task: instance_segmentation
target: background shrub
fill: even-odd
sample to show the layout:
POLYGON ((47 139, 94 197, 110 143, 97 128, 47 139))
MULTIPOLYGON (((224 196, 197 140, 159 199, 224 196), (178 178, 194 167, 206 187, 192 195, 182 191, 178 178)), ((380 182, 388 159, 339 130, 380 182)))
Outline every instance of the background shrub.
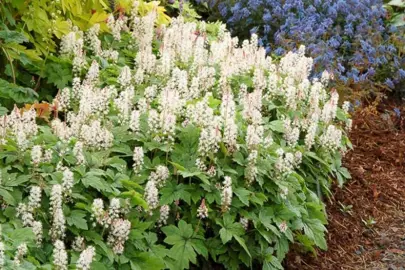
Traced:
MULTIPOLYGON (((88 0, 80 1, 72 0, 56 1, 50 0, 24 1, 4 0, 0 9, 0 60, 3 64, 0 68, 0 116, 17 104, 32 103, 37 100, 52 100, 58 90, 72 82, 71 70, 72 66, 67 61, 62 61, 53 55, 57 50, 62 36, 68 33, 73 25, 83 31, 98 23, 101 31, 109 31, 106 21, 111 14, 118 16, 129 12, 133 1, 125 0, 108 1, 104 0, 88 0)), ((165 9, 161 6, 156 9, 158 16, 156 24, 166 24, 171 20, 165 13, 165 9)), ((140 15, 145 14, 157 6, 155 2, 148 3, 140 1, 140 15)))
POLYGON ((0 118, 0 168, 1 222, 0 261, 4 268, 37 269, 131 269, 185 269, 191 265, 208 266, 216 263, 231 269, 240 269, 242 263, 247 267, 270 269, 279 269, 291 241, 295 241, 313 252, 315 246, 326 249, 325 232, 326 217, 319 190, 327 191, 333 175, 341 184, 350 175, 341 165, 341 157, 350 145, 344 130, 352 126, 348 117, 349 103, 339 109, 337 91, 328 91, 329 75, 326 71, 320 79, 309 80, 313 60, 304 56, 305 47, 283 57, 278 65, 265 55, 265 49, 257 46, 257 36, 237 47, 238 40, 232 38, 221 25, 207 43, 207 24, 184 23, 182 18, 175 19, 170 26, 155 28, 156 12, 141 18, 136 1, 129 17, 109 18, 110 32, 101 32, 98 23, 84 33, 75 27, 63 38, 57 59, 72 66, 72 83, 61 90, 48 108, 47 114, 37 115, 34 108, 15 109, 8 115, 0 118))

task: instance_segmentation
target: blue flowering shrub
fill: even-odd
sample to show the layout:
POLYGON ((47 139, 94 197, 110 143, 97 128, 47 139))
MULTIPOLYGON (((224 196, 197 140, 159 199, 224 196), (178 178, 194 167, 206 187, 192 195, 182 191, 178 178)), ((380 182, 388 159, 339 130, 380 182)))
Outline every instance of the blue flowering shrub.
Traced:
POLYGON ((222 1, 210 0, 204 1, 207 8, 218 11, 220 15, 226 22, 234 34, 242 38, 248 38, 252 33, 256 33, 260 36, 259 43, 266 47, 267 52, 277 55, 284 55, 287 51, 296 49, 303 44, 307 47, 306 53, 314 59, 315 68, 314 75, 318 75, 325 69, 332 73, 337 81, 344 85, 360 84, 372 81, 377 85, 393 89, 405 78, 404 45, 403 31, 393 26, 386 26, 384 21, 387 15, 381 0, 289 0, 284 1, 276 0, 258 0, 222 1))

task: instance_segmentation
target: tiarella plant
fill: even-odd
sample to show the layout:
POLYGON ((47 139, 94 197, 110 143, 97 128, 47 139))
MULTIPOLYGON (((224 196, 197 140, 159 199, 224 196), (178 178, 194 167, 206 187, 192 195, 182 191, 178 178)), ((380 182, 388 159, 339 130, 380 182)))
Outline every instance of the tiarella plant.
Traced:
POLYGON ((337 91, 328 91, 329 75, 325 71, 320 79, 308 80, 314 60, 304 56, 304 46, 275 63, 257 43, 256 36, 239 47, 237 39, 230 36, 223 26, 208 40, 205 23, 185 23, 182 18, 174 19, 170 26, 155 27, 156 13, 152 12, 144 17, 139 16, 139 7, 136 1, 129 17, 109 18, 108 23, 112 33, 101 33, 98 23, 84 33, 75 28, 63 38, 58 58, 72 65, 72 84, 62 89, 48 108, 47 117, 33 108, 15 108, 10 114, 0 118, 0 186, 1 210, 0 269, 186 269, 194 265, 200 267, 219 264, 229 269, 240 269, 242 263, 247 268, 279 269, 291 242, 297 242, 313 252, 315 246, 325 249, 326 216, 319 190, 327 191, 333 175, 341 184, 349 175, 341 165, 341 156, 351 147, 344 131, 350 129, 351 121, 348 117, 349 103, 339 109, 337 91))
POLYGON ((357 85, 364 85, 356 89, 368 93, 382 87, 395 88, 400 82, 405 80, 405 64, 402 60, 405 54, 404 47, 404 30, 385 24, 387 13, 381 0, 368 0, 364 1, 354 0, 291 0, 287 1, 271 0, 229 0, 225 1, 209 0, 195 0, 204 3, 213 10, 217 10, 220 15, 228 24, 234 35, 245 38, 254 33, 259 35, 259 43, 266 47, 268 53, 283 55, 290 50, 297 49, 301 45, 305 45, 308 53, 314 60, 316 74, 321 74, 325 69, 332 73, 337 81, 339 90, 354 91, 346 86, 357 85))

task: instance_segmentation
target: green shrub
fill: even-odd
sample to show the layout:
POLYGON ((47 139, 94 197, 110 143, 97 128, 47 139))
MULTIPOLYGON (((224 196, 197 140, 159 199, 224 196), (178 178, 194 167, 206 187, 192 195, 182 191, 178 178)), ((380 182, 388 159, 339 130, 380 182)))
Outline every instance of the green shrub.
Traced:
MULTIPOLYGON (((69 33, 73 25, 84 31, 98 23, 102 31, 109 31, 106 21, 110 15, 119 16, 130 12, 132 0, 119 0, 115 1, 99 0, 60 0, 56 1, 50 0, 23 1, 4 0, 0 8, 0 60, 3 64, 0 69, 0 116, 7 109, 12 108, 14 104, 32 103, 37 100, 51 100, 58 88, 62 88, 71 82, 71 65, 53 56, 57 51, 61 37, 69 33)), ((165 9, 155 1, 147 3, 141 0, 139 13, 143 15, 155 8, 158 15, 157 24, 168 24, 171 20, 165 13, 165 9)))
POLYGON ((276 65, 257 44, 257 40, 245 41, 241 48, 222 25, 208 43, 205 23, 184 23, 181 18, 175 19, 170 26, 155 28, 155 12, 140 18, 135 5, 131 16, 108 22, 112 33, 100 33, 97 24, 84 33, 76 29, 63 38, 58 59, 72 65, 73 74, 72 85, 63 89, 48 108, 49 125, 44 117, 37 117, 34 109, 15 109, 8 115, 0 118, 0 186, 2 235, 0 241, 0 261, 4 269, 91 269, 118 269, 186 269, 194 265, 200 267, 218 264, 230 269, 238 269, 242 266, 267 269, 279 269, 291 242, 295 241, 313 252, 315 246, 325 249, 326 216, 323 203, 317 195, 317 190, 328 190, 331 174, 342 184, 348 173, 341 165, 341 156, 350 144, 343 129, 352 123, 347 117, 348 104, 344 103, 344 110, 337 106, 337 92, 327 92, 328 74, 324 73, 321 81, 308 81, 313 61, 303 55, 303 47, 298 53, 289 53, 276 65))

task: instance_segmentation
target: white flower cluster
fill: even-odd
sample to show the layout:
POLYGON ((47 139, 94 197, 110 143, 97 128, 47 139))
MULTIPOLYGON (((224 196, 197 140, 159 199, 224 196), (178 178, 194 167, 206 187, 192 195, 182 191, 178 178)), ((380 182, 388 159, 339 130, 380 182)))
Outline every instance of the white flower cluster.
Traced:
MULTIPOLYGON (((33 108, 27 111, 23 111, 15 107, 13 111, 8 115, 0 116, 0 142, 4 142, 5 137, 8 130, 14 138, 18 146, 21 151, 25 151, 29 147, 30 139, 31 137, 36 135, 38 131, 38 127, 36 123, 36 110, 33 108)), ((33 156, 36 158, 38 156, 33 156)))
POLYGON ((118 254, 122 254, 124 250, 124 245, 127 239, 130 232, 131 227, 131 223, 127 220, 121 219, 114 219, 111 225, 110 231, 108 236, 107 241, 110 246, 112 246, 114 253, 118 254))
POLYGON ((34 233, 37 245, 39 246, 42 244, 43 230, 42 222, 34 220, 34 214, 36 209, 40 208, 41 203, 42 191, 39 186, 31 186, 30 193, 28 199, 28 204, 20 203, 19 204, 16 210, 17 210, 17 217, 21 218, 23 226, 27 227, 31 227, 34 233))
POLYGON ((28 200, 28 211, 33 212, 35 209, 40 207, 42 192, 40 187, 38 186, 32 186, 30 190, 30 194, 28 200))
POLYGON ((113 138, 113 136, 111 132, 107 129, 101 126, 101 124, 98 120, 94 120, 90 125, 85 124, 84 126, 83 124, 81 131, 80 136, 85 144, 90 147, 93 147, 99 149, 104 149, 108 148, 112 146, 113 138))
POLYGON ((222 101, 220 110, 224 128, 223 141, 228 147, 231 152, 235 151, 237 147, 237 134, 238 128, 235 119, 235 113, 236 115, 235 107, 235 103, 233 99, 233 95, 229 89, 228 91, 224 92, 222 97, 222 101))
POLYGON ((146 185, 145 188, 144 193, 144 197, 146 201, 148 204, 150 210, 156 209, 158 207, 159 203, 159 193, 156 182, 152 180, 149 180, 146 185))
POLYGON ((280 148, 277 150, 278 158, 276 162, 275 167, 278 173, 282 175, 287 175, 291 173, 302 161, 302 153, 299 151, 295 152, 295 154, 288 152, 286 153, 280 148))
POLYGON ((342 131, 335 126, 333 125, 329 125, 326 130, 326 132, 321 135, 319 139, 321 145, 326 148, 332 151, 338 149, 341 143, 342 133, 342 131))
POLYGON ((119 218, 119 216, 121 212, 121 207, 120 200, 117 198, 116 198, 111 199, 111 200, 108 212, 108 217, 111 221, 112 220, 119 218))
POLYGON ((247 231, 249 226, 249 220, 247 218, 241 217, 240 220, 240 222, 245 231, 247 231))
POLYGON ((232 181, 231 177, 227 176, 224 177, 224 178, 221 195, 221 201, 222 211, 224 212, 228 211, 232 202, 233 191, 232 188, 232 181))
POLYGON ((79 252, 83 251, 85 247, 84 238, 80 236, 76 236, 72 244, 72 249, 75 251, 79 252))
POLYGON ((165 184, 170 175, 170 173, 167 167, 162 165, 158 165, 155 170, 155 172, 151 172, 150 176, 148 181, 153 181, 155 182, 157 187, 160 188, 162 188, 165 184))
POLYGON ((167 224, 167 221, 169 217, 170 211, 170 207, 168 205, 164 205, 160 207, 160 214, 158 222, 158 226, 160 227, 167 224))
MULTIPOLYGON (((306 149, 310 149, 322 142, 329 145, 324 137, 321 141, 318 135, 320 122, 331 123, 336 117, 338 95, 336 91, 332 91, 329 99, 325 90, 331 76, 325 71, 320 80, 309 80, 312 68, 313 60, 305 56, 305 47, 301 46, 297 52, 289 52, 277 65, 265 54, 265 50, 257 45, 257 36, 253 35, 251 41, 244 41, 241 47, 237 46, 238 40, 225 31, 221 31, 220 38, 207 46, 204 35, 196 35, 197 25, 193 23, 185 23, 182 17, 173 20, 169 27, 164 27, 158 31, 161 44, 157 58, 152 52, 156 14, 153 12, 144 17, 139 16, 138 4, 135 0, 131 18, 121 17, 116 19, 110 15, 108 23, 114 38, 119 41, 123 32, 129 31, 136 42, 139 50, 135 60, 135 67, 123 66, 117 79, 119 86, 119 91, 102 91, 97 86, 99 82, 99 65, 93 61, 82 84, 76 78, 74 87, 78 93, 79 112, 71 117, 67 124, 69 135, 78 130, 83 142, 88 146, 99 148, 108 148, 112 143, 113 137, 104 125, 110 125, 108 118, 101 118, 111 110, 118 109, 120 119, 129 123, 129 129, 138 134, 145 132, 158 142, 173 144, 178 122, 185 126, 192 124, 201 129, 196 163, 199 169, 213 176, 216 172, 210 156, 217 153, 222 142, 230 154, 239 149, 238 142, 242 142, 238 136, 244 136, 248 152, 248 167, 246 171, 246 179, 252 183, 257 176, 256 162, 261 155, 262 147, 268 148, 274 143, 271 134, 264 138, 268 132, 263 120, 263 102, 272 103, 272 99, 280 99, 284 101, 288 109, 302 112, 291 121, 291 115, 280 115, 284 122, 284 138, 290 148, 295 148, 301 135, 305 140, 306 149), (241 85, 238 98, 234 98, 233 90, 228 83, 232 76, 246 73, 253 70, 251 90, 245 85, 241 85), (159 85, 150 85, 145 88, 143 95, 135 100, 134 95, 135 86, 156 74, 165 78, 159 85), (217 94, 221 97, 222 101, 218 112, 211 103, 217 94), (248 130, 244 134, 237 128, 240 114, 248 130), (141 130, 141 121, 143 117, 147 118, 148 131, 141 130), (213 89, 216 84, 216 78, 219 78, 217 89, 213 89), (93 120, 92 115, 97 116, 99 120, 93 120)), ((145 196, 152 210, 159 206, 158 189, 163 185, 158 180, 148 181, 145 196)), ((104 56, 98 36, 100 26, 94 26, 85 34, 85 39, 95 55, 104 56)), ((143 149, 136 147, 133 157, 135 173, 139 173, 143 164, 143 149)), ((287 153, 278 164, 278 171, 286 172, 293 170, 291 155, 287 153)), ((70 44, 77 42, 82 34, 69 34, 70 44)), ((204 31, 204 26, 199 30, 204 31)))
POLYGON ((73 153, 77 160, 78 165, 79 164, 83 164, 85 161, 85 157, 83 151, 83 143, 81 141, 77 141, 73 149, 73 153))
POLYGON ((28 253, 28 248, 26 243, 21 243, 17 248, 17 250, 14 256, 14 264, 16 267, 20 266, 22 260, 25 255, 26 257, 27 251, 28 253))
MULTIPOLYGON (((124 212, 121 206, 119 198, 112 198, 108 210, 104 210, 104 204, 102 199, 96 199, 94 200, 91 208, 92 212, 92 218, 97 222, 92 224, 96 227, 96 223, 102 226, 106 229, 109 229, 109 234, 107 238, 107 241, 110 246, 112 246, 113 250, 116 254, 121 254, 124 250, 124 246, 125 242, 128 238, 129 233, 131 228, 131 223, 127 220, 121 218, 121 216, 124 212)), ((83 245, 81 239, 75 239, 78 241, 75 245, 75 248, 78 249, 83 245)))
POLYGON ((134 163, 133 164, 133 169, 135 173, 139 173, 143 166, 144 162, 144 155, 143 148, 141 147, 136 147, 134 148, 133 159, 134 163))
POLYGON ((290 119, 288 118, 284 120, 284 138, 289 145, 289 146, 294 147, 298 142, 300 131, 298 127, 293 127, 290 119))
POLYGON ((64 214, 62 209, 63 195, 63 189, 61 185, 57 184, 52 186, 50 201, 50 208, 52 219, 52 226, 50 230, 50 234, 53 240, 55 241, 59 239, 63 239, 65 236, 66 225, 65 224, 66 222, 64 214))
POLYGON ((53 256, 53 262, 55 269, 60 270, 67 270, 68 268, 68 256, 67 251, 66 251, 64 242, 60 240, 56 240, 54 243, 53 256))
POLYGON ((63 195, 66 197, 71 195, 73 186, 74 184, 74 177, 73 172, 69 169, 67 169, 63 171, 62 186, 63 195))
POLYGON ((202 199, 201 203, 198 209, 197 210, 197 216, 199 219, 203 219, 208 218, 208 209, 205 203, 205 199, 202 199))
POLYGON ((36 166, 41 162, 43 153, 42 152, 42 147, 39 145, 34 145, 31 151, 32 164, 33 162, 34 166, 36 166))
POLYGON ((3 268, 5 264, 5 246, 3 242, 1 240, 0 242, 0 269, 4 269, 3 268))
POLYGON ((94 247, 92 246, 90 246, 81 252, 78 261, 76 262, 76 266, 78 270, 90 270, 91 263, 93 262, 96 252, 94 247))
POLYGON ((245 171, 245 177, 248 183, 250 184, 255 181, 256 177, 258 173, 258 170, 256 166, 257 161, 258 157, 258 151, 256 150, 252 150, 249 154, 248 158, 247 159, 248 163, 246 168, 245 171))
POLYGON ((159 205, 159 188, 162 188, 165 184, 170 175, 170 173, 167 167, 162 165, 158 165, 160 166, 157 166, 155 172, 151 172, 150 177, 149 175, 148 181, 145 188, 144 198, 148 204, 149 208, 150 211, 157 208, 159 205))
POLYGON ((41 246, 43 237, 43 226, 41 222, 39 221, 33 221, 32 226, 33 233, 34 233, 37 246, 41 246))
POLYGON ((115 20, 113 15, 112 14, 108 17, 107 24, 107 25, 110 29, 112 33, 115 40, 119 41, 121 38, 121 31, 124 27, 126 24, 127 17, 123 16, 121 16, 116 20, 115 20))
MULTIPOLYGON (((98 198, 99 199, 94 199, 94 200, 91 207, 92 213, 92 218, 99 224, 104 227, 108 227, 107 219, 106 218, 106 214, 104 208, 104 204, 103 200, 98 198)), ((93 226, 96 226, 96 223, 93 223, 93 226)))

